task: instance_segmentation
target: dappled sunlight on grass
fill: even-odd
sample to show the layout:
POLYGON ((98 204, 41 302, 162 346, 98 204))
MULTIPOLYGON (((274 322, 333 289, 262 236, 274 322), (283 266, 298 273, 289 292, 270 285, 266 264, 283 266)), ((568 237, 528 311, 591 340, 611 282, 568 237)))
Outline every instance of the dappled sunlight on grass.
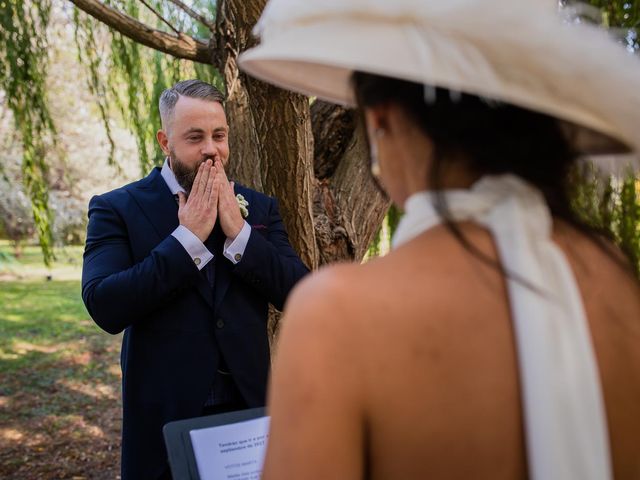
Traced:
MULTIPOLYGON (((112 471, 114 479, 118 468, 119 437, 121 418, 120 393, 120 372, 118 366, 118 337, 104 336, 112 344, 95 351, 101 343, 89 339, 62 343, 58 349, 42 348, 28 342, 15 342, 25 350, 29 350, 19 361, 22 367, 15 374, 5 375, 4 366, 0 375, 0 388, 3 400, 0 405, 0 478, 67 478, 63 472, 71 470, 93 477, 91 471, 112 471)), ((103 336, 97 330, 95 336, 103 336)))
POLYGON ((72 392, 75 392, 84 395, 88 397, 97 398, 117 400, 119 395, 119 394, 112 385, 102 384, 97 383, 90 385, 71 379, 59 379, 56 383, 61 386, 72 392))
POLYGON ((19 441, 23 439, 24 433, 15 429, 11 428, 0 428, 0 439, 7 441, 19 441))
POLYGON ((12 263, 11 267, 19 280, 6 281, 0 265, 0 478, 32 479, 67 478, 116 478, 120 467, 118 460, 121 418, 121 376, 119 364, 119 351, 121 336, 111 336, 101 331, 89 317, 82 303, 78 278, 66 281, 56 280, 55 271, 52 282, 30 276, 29 269, 36 268, 37 254, 30 252, 25 265, 12 263))
MULTIPOLYGON (((76 319, 76 317, 72 315, 68 314, 60 314, 57 319, 57 320, 65 322, 69 322, 77 320, 76 319)), ((81 322, 78 322, 79 325, 89 325, 94 326, 92 323, 79 321, 81 322)))
POLYGON ((94 338, 93 342, 104 345, 108 342, 106 334, 103 335, 90 319, 80 299, 80 286, 78 281, 53 282, 35 281, 21 281, 17 282, 0 282, 0 303, 3 307, 0 313, 0 368, 14 370, 23 367, 23 361, 32 361, 37 359, 31 354, 36 353, 58 354, 62 349, 70 351, 86 348, 86 344, 75 346, 70 342, 78 342, 87 337, 94 338))
POLYGON ((119 365, 110 365, 107 370, 109 374, 114 375, 121 375, 121 369, 119 365))
POLYGON ((87 422, 87 420, 84 416, 76 414, 70 414, 61 416, 49 415, 43 419, 43 423, 50 429, 60 433, 66 432, 76 438, 94 437, 99 438, 105 438, 105 433, 102 428, 87 422))
POLYGON ((60 347, 58 345, 48 346, 40 345, 36 345, 32 343, 21 341, 14 341, 13 346, 13 351, 19 355, 22 355, 32 351, 36 351, 42 353, 54 353, 58 351, 60 347))
POLYGON ((81 275, 82 256, 83 246, 72 246, 58 247, 54 249, 56 259, 51 268, 45 267, 41 250, 37 244, 25 246, 20 258, 14 258, 14 248, 5 240, 0 240, 0 251, 8 255, 11 261, 7 262, 0 261, 0 281, 26 280, 33 279, 43 280, 49 277, 55 280, 79 280, 81 275))
POLYGON ((0 361, 3 360, 16 360, 21 356, 15 353, 10 353, 6 352, 1 349, 0 350, 0 361))

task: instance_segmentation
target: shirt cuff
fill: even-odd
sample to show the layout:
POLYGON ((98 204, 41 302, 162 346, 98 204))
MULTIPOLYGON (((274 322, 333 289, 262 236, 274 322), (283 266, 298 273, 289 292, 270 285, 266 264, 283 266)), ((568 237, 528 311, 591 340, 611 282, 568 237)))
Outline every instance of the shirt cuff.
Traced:
POLYGON ((188 229, 182 225, 179 225, 171 234, 185 249, 192 259, 198 270, 202 270, 207 263, 213 258, 213 255, 199 239, 199 238, 188 229))
POLYGON ((251 227, 245 220, 243 228, 234 240, 227 238, 225 241, 223 254, 227 258, 234 264, 239 263, 243 256, 251 233, 251 227))

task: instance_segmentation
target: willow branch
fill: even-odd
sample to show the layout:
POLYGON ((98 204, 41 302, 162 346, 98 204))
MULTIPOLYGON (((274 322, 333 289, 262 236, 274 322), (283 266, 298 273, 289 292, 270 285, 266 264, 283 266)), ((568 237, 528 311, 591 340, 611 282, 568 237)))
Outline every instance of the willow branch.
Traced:
POLYGON ((139 0, 141 3, 165 24, 179 36, 182 33, 178 30, 170 23, 158 12, 150 5, 144 0, 139 0))
POLYGON ((99 21, 114 29, 132 40, 148 47, 176 57, 210 65, 212 61, 208 44, 183 33, 176 35, 170 34, 150 27, 132 17, 104 4, 97 0, 70 0, 74 5, 99 21))
POLYGON ((168 0, 177 6, 181 9, 191 17, 205 26, 211 31, 214 32, 216 27, 215 23, 206 18, 192 9, 181 1, 179 0, 168 0))

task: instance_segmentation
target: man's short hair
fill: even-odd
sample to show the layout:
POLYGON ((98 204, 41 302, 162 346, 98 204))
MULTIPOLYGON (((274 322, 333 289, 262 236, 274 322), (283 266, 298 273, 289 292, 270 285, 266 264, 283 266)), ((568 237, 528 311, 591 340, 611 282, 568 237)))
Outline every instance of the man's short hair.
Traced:
POLYGON ((161 95, 159 101, 159 108, 162 126, 166 131, 167 123, 172 116, 176 103, 181 96, 206 100, 219 103, 224 106, 225 97, 217 88, 212 85, 197 79, 192 79, 179 82, 164 91, 161 95))

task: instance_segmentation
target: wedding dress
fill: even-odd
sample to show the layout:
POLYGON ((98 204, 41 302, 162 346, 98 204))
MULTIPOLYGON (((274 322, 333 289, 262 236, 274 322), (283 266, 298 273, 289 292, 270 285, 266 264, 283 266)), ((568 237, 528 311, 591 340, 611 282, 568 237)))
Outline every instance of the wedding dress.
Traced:
MULTIPOLYGON (((444 192, 451 217, 456 220, 471 220, 487 228, 494 237, 502 264, 506 272, 511 315, 513 320, 519 362, 529 473, 532 480, 606 480, 611 478, 610 454, 604 405, 597 363, 579 290, 570 267, 562 251, 551 241, 552 219, 544 198, 539 191, 518 177, 511 175, 483 177, 468 190, 450 190, 444 192)), ((405 213, 393 238, 394 248, 442 222, 433 205, 434 193, 420 192, 407 199, 405 213)))

